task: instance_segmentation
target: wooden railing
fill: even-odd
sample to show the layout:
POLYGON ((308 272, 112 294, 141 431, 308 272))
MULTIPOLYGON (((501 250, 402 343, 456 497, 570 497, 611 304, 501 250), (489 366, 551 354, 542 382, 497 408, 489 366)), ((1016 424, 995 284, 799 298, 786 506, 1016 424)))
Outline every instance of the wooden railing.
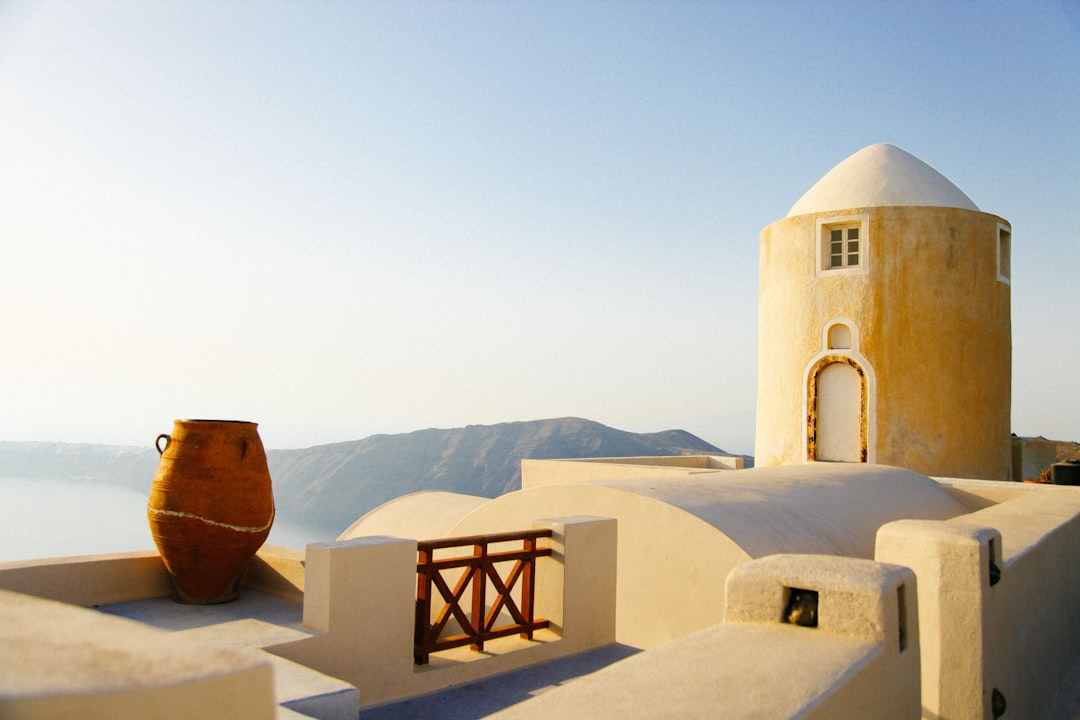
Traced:
POLYGON ((475 650, 483 650, 485 641, 516 634, 532 640, 534 630, 548 627, 550 621, 533 619, 535 558, 551 555, 551 548, 537 548, 537 538, 552 537, 550 528, 520 532, 462 537, 418 542, 417 591, 414 645, 415 664, 427 664, 431 652, 469 645, 475 650), (450 553, 451 557, 435 558, 436 551, 452 548, 471 548, 471 554, 450 553), (452 617, 463 631, 459 634, 440 637, 452 617), (522 542, 521 549, 492 551, 490 546, 510 542, 522 542), (437 589, 443 605, 436 616, 432 613, 433 588, 437 589), (513 622, 497 627, 493 626, 504 610, 513 622), (496 565, 514 562, 504 579, 496 565), (487 608, 488 583, 496 590, 491 605, 487 608), (449 582, 442 572, 456 570, 461 574, 449 582), (511 593, 520 582, 517 601, 511 593), (469 607, 461 606, 469 590, 469 607))

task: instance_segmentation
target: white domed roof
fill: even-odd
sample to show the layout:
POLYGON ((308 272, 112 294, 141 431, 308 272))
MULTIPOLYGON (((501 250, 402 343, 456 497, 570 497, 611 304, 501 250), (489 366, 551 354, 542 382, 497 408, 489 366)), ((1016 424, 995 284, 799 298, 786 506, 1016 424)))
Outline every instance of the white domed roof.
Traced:
POLYGON ((786 217, 805 214, 864 207, 901 206, 922 206, 951 207, 978 210, 977 206, 953 183, 933 168, 904 150, 888 144, 875 144, 858 151, 834 167, 803 195, 792 207, 786 217))

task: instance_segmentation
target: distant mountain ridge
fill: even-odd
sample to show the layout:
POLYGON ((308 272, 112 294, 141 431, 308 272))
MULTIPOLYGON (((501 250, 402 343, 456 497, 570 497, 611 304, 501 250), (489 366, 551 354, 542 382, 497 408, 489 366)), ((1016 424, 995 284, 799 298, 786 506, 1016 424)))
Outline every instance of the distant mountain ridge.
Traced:
MULTIPOLYGON (((280 517, 339 533, 363 514, 394 497, 423 490, 442 490, 492 498, 521 487, 520 462, 523 458, 541 459, 696 454, 725 454, 723 450, 687 432, 678 429, 654 433, 632 433, 580 418, 561 418, 449 429, 426 429, 403 434, 370 436, 364 439, 298 449, 266 451, 280 517)), ((152 444, 144 448, 60 443, 0 442, 0 477, 84 480, 115 483, 148 491, 159 457, 152 444)))
POLYGON ((22 442, 0 441, 0 478, 7 477, 26 479, 85 481, 109 483, 148 491, 158 463, 158 454, 151 444, 145 447, 53 442, 22 442))
POLYGON ((397 435, 376 435, 362 440, 315 447, 305 450, 268 452, 278 498, 306 519, 337 523, 342 529, 371 509, 395 497, 422 490, 441 490, 490 497, 521 488, 520 461, 524 458, 535 459, 689 454, 696 453, 724 454, 722 450, 681 429, 644 434, 623 431, 581 418, 559 418, 442 430, 432 429, 397 435))

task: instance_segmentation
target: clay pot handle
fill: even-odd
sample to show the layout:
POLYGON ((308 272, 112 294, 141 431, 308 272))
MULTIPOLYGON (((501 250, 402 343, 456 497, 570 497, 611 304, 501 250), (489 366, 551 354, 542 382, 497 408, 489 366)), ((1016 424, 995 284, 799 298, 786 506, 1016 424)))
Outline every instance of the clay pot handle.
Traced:
POLYGON ((241 461, 245 460, 248 449, 248 442, 246 439, 242 441, 243 445, 241 456, 241 461))
POLYGON ((161 456, 165 450, 166 450, 171 442, 171 436, 163 433, 158 436, 155 441, 155 446, 161 456), (161 446, 161 439, 165 439, 166 442, 164 447, 161 446))

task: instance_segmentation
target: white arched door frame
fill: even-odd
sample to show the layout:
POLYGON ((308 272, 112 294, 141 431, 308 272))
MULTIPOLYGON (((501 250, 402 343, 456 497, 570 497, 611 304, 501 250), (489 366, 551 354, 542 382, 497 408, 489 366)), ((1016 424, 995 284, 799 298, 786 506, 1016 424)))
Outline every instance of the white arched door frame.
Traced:
POLYGON ((821 351, 811 358, 804 368, 803 379, 803 457, 808 461, 815 461, 817 457, 817 381, 822 370, 828 365, 839 362, 848 364, 856 370, 861 380, 860 406, 861 410, 861 462, 876 463, 876 379, 872 368, 867 360, 859 352, 859 334, 857 325, 850 318, 838 317, 824 323, 821 335, 821 351), (844 325, 849 329, 850 347, 830 347, 829 339, 831 330, 838 325, 844 325))

